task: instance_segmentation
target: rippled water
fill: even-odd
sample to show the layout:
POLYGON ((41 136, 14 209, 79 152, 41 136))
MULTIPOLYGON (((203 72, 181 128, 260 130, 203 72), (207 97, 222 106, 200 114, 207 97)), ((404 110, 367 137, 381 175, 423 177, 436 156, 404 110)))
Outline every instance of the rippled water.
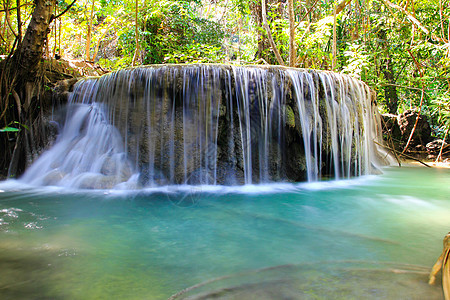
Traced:
POLYGON ((54 299, 160 299, 189 297, 193 299, 223 298, 228 299, 329 299, 371 299, 443 299, 441 288, 427 286, 427 274, 442 250, 442 239, 450 229, 450 170, 405 167, 384 169, 384 175, 365 177, 347 181, 238 187, 190 186, 179 187, 173 186, 141 191, 71 191, 55 188, 33 188, 14 181, 0 183, 0 299, 50 298, 54 299))

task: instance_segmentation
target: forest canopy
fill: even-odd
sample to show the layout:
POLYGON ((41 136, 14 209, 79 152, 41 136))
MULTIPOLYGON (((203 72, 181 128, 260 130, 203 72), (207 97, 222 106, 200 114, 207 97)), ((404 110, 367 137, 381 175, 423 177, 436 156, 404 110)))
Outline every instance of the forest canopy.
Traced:
MULTIPOLYGON (((135 65, 175 63, 201 63, 270 64, 335 71, 358 77, 376 91, 381 112, 397 114, 412 108, 419 109, 429 118, 435 136, 443 138, 447 135, 450 124, 450 80, 449 76, 450 58, 450 0, 380 0, 376 1, 368 0, 305 0, 301 1, 289 0, 145 0, 58 0, 55 5, 43 51, 44 58, 85 61, 110 71, 135 65)), ((20 43, 38 1, 20 0, 2 0, 0 11, 0 54, 4 58, 13 53, 20 43)))

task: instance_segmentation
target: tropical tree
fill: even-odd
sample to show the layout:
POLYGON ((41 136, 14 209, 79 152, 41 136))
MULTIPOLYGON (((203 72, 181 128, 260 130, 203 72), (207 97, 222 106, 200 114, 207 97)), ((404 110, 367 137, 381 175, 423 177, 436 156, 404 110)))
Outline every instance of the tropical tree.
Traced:
MULTIPOLYGON (((0 76, 0 121, 3 126, 0 126, 0 138, 4 154, 0 159, 0 167, 4 170, 9 164, 9 169, 17 170, 17 166, 11 166, 11 162, 14 163, 19 161, 13 157, 21 154, 21 144, 20 139, 24 135, 20 135, 13 148, 10 143, 10 139, 16 136, 9 136, 14 132, 20 130, 16 127, 11 127, 11 124, 21 124, 23 128, 27 128, 26 123, 35 116, 36 108, 34 99, 39 93, 40 86, 39 79, 40 63, 44 53, 44 47, 46 42, 49 26, 53 19, 58 18, 53 13, 56 4, 56 0, 35 0, 33 10, 24 36, 22 38, 22 30, 21 1, 16 1, 16 14, 17 14, 15 31, 13 26, 7 21, 9 29, 13 32, 15 39, 7 58, 0 62, 1 75, 0 76)), ((9 10, 8 3, 4 3, 5 15, 9 16, 7 12, 9 10)), ((5 44, 9 47, 8 43, 5 44)))

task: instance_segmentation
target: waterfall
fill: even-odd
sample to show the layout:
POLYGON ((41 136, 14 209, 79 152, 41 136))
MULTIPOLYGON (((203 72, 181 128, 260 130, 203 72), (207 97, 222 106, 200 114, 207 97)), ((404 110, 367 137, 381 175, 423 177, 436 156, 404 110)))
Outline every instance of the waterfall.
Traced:
POLYGON ((64 119, 57 139, 52 147, 44 152, 27 170, 20 180, 37 185, 53 185, 80 188, 134 188, 178 184, 208 185, 223 184, 227 185, 265 183, 276 181, 293 182, 348 178, 372 173, 380 162, 378 153, 373 141, 378 138, 379 127, 370 89, 362 82, 351 77, 330 72, 277 67, 210 65, 159 65, 117 71, 98 78, 85 78, 76 83, 66 109, 62 112, 64 119))

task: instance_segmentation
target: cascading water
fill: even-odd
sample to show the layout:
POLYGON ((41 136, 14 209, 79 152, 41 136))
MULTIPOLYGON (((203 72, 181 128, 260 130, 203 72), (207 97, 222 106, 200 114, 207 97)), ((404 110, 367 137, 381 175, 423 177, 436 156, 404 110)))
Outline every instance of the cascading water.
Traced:
POLYGON ((54 145, 35 161, 21 179, 32 184, 66 186, 80 188, 132 188, 176 184, 246 184, 279 181, 314 181, 329 177, 340 178, 369 174, 376 168, 377 149, 372 141, 377 138, 376 108, 372 102, 372 94, 367 86, 354 78, 329 72, 273 67, 243 67, 219 65, 168 65, 122 70, 96 78, 83 79, 77 83, 70 97, 64 124, 54 145))
POLYGON ((132 168, 127 159, 127 155, 124 151, 123 142, 120 134, 116 128, 110 124, 101 105, 95 103, 91 105, 72 105, 68 111, 69 117, 56 143, 50 150, 46 152, 27 170, 22 179, 27 182, 37 185, 43 185, 56 184, 66 186, 91 188, 109 184, 117 184, 117 182, 128 180, 132 174, 132 168))

